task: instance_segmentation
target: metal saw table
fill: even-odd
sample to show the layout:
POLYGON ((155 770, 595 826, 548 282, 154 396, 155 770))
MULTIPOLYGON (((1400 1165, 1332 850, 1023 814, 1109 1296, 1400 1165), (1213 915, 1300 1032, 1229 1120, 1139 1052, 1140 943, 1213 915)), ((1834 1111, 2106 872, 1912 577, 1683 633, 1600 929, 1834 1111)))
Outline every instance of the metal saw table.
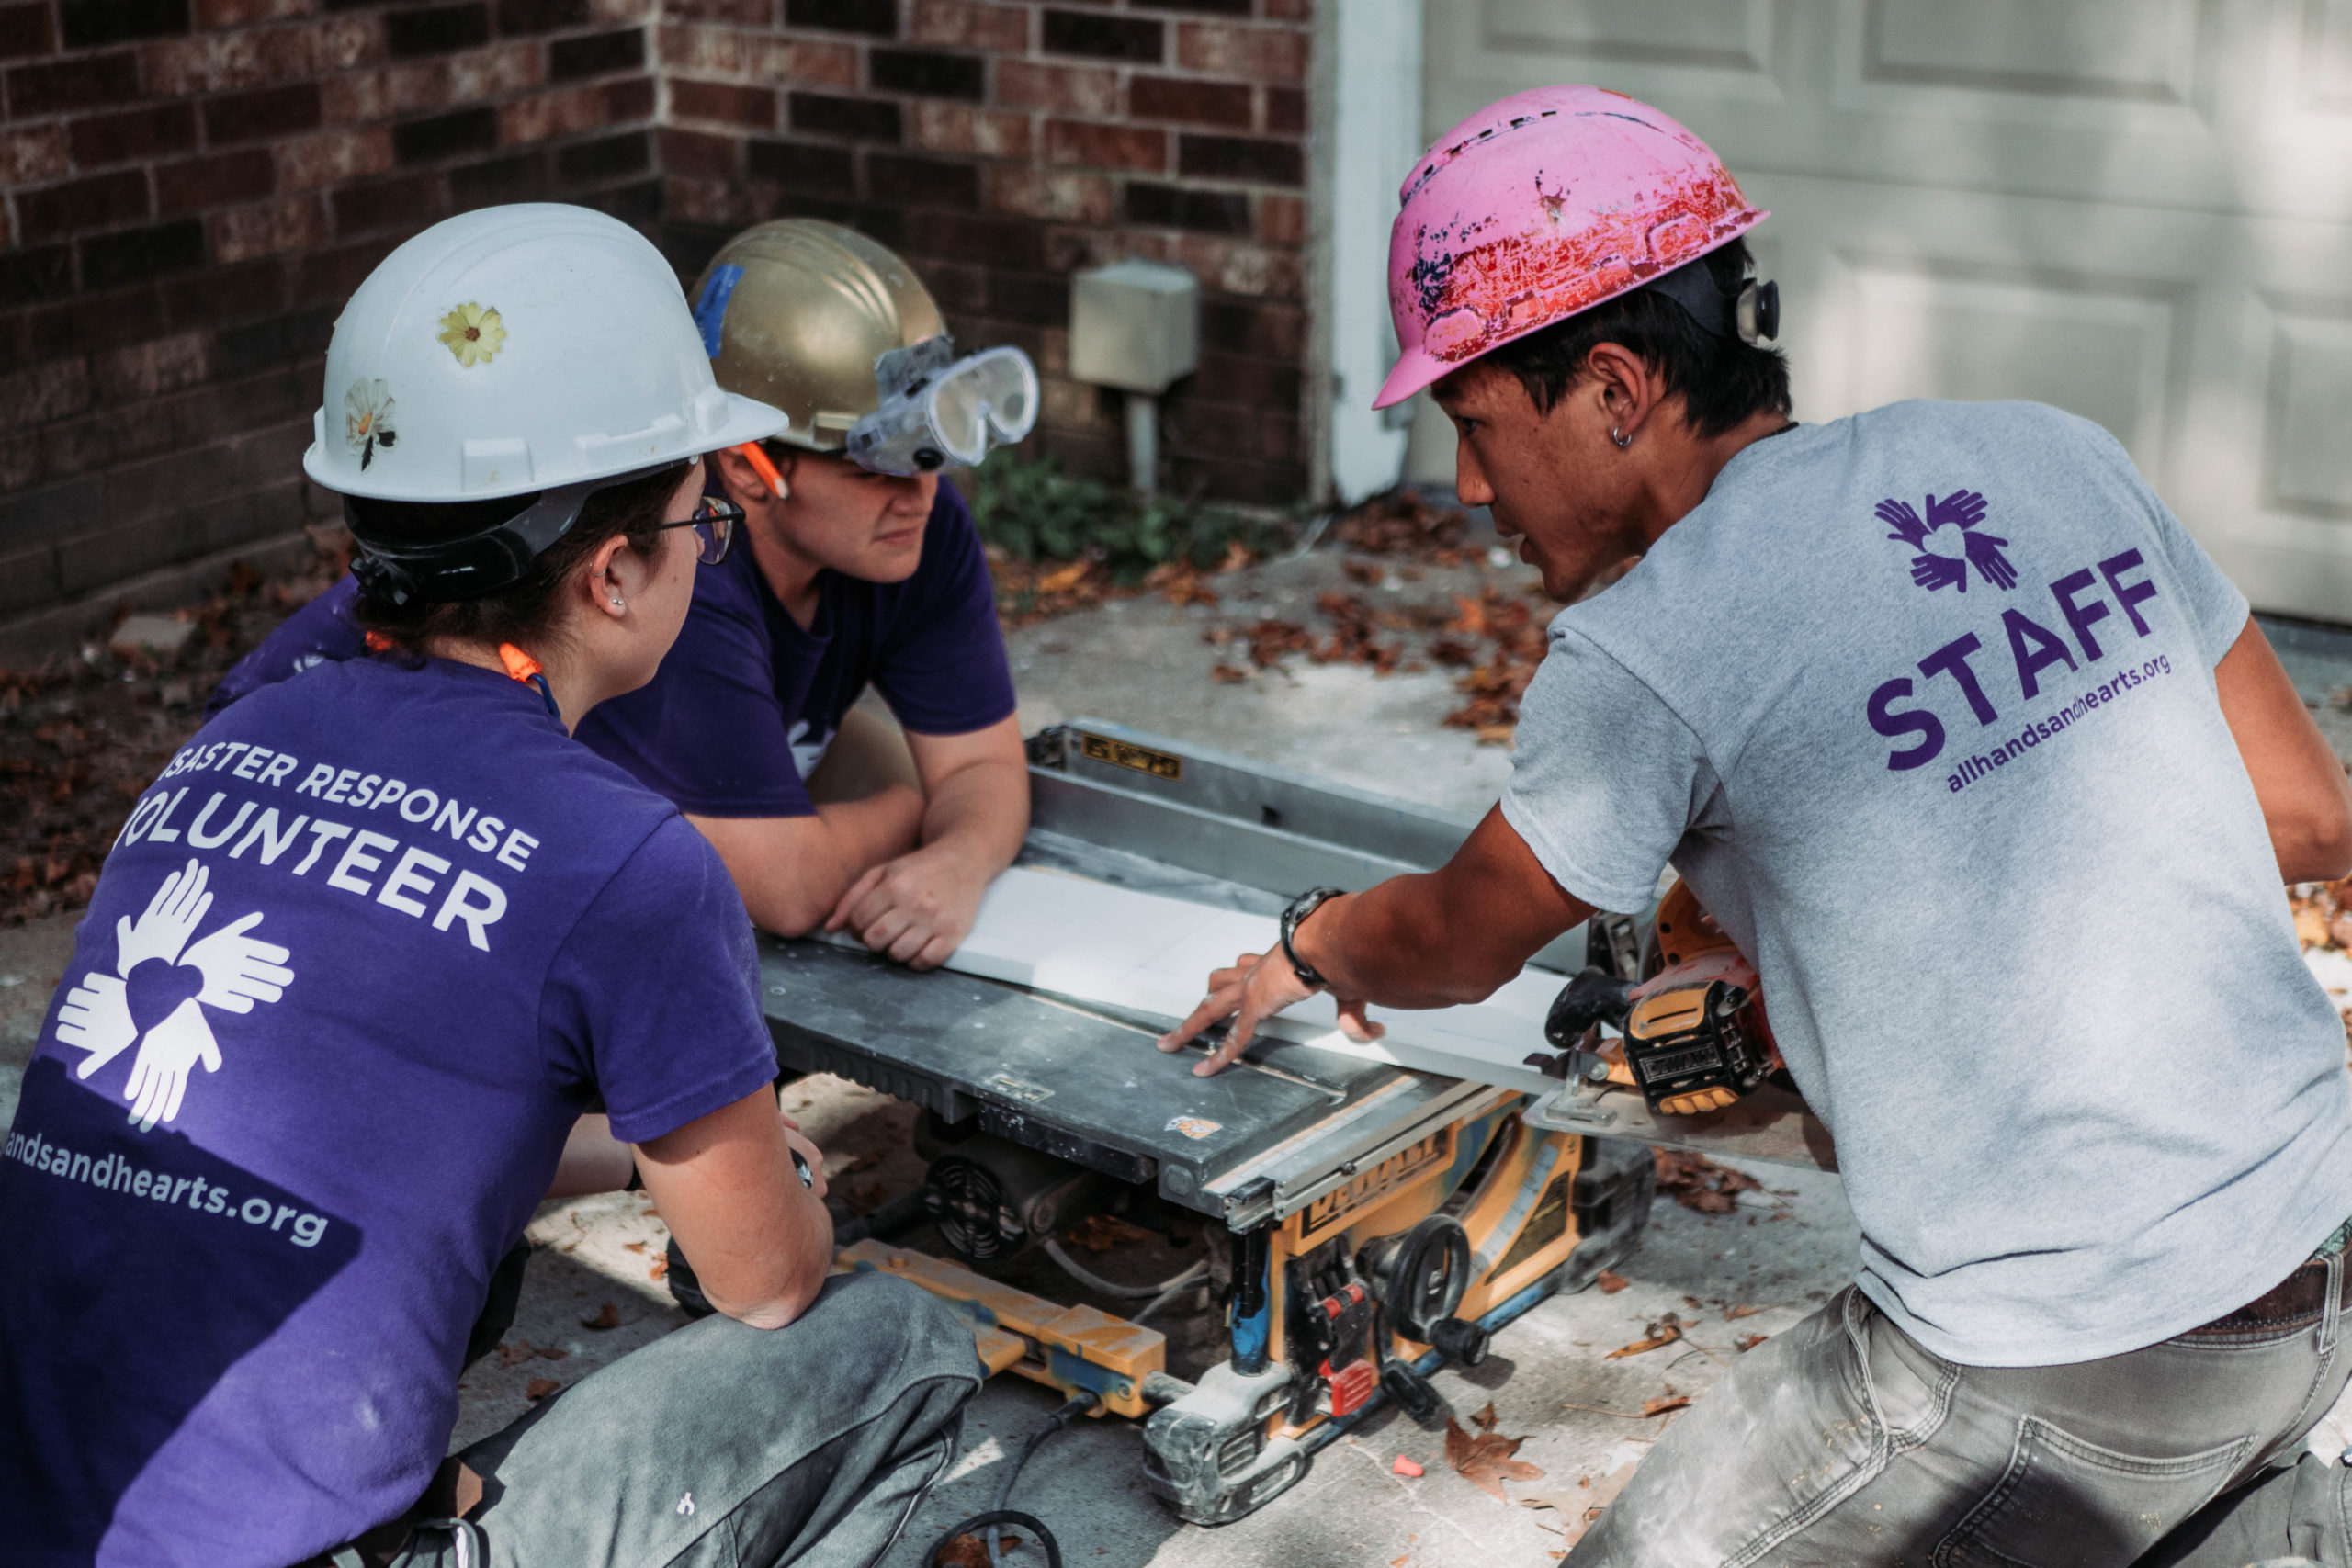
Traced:
MULTIPOLYGON (((1172 1021, 940 969, 922 974, 833 942, 761 940, 765 1013, 786 1069, 834 1074, 923 1107, 943 1123, 1047 1156, 1199 1216, 1228 1241, 1235 1359, 1193 1386, 1166 1376, 1159 1335, 1087 1307, 1062 1308, 960 1266, 867 1240, 843 1251, 844 1266, 892 1269, 966 1306, 989 1364, 1069 1390, 1091 1389, 1111 1411, 1150 1418, 1146 1479, 1183 1517, 1214 1524, 1250 1512, 1303 1475, 1309 1454, 1382 1398, 1348 1393, 1346 1369, 1298 1367, 1298 1314, 1284 1314, 1284 1296, 1351 1276, 1354 1241, 1333 1264, 1341 1216, 1371 1213, 1413 1182, 1444 1181, 1419 1209, 1486 1216, 1467 1303, 1492 1328, 1556 1289, 1579 1285, 1634 1246, 1649 1194, 1647 1151, 1633 1145, 1605 1170, 1579 1134, 1816 1164, 1826 1143, 1788 1097, 1756 1096, 1720 1114, 1657 1125, 1636 1094, 1571 1099, 1570 1121, 1525 1125, 1526 1094, 1261 1036, 1242 1061, 1212 1078, 1193 1076, 1201 1052, 1159 1053, 1153 1039, 1172 1021), (1534 1212, 1557 1179, 1558 1235, 1536 1262, 1519 1269, 1534 1212), (1251 1278, 1272 1292, 1262 1328, 1244 1325, 1251 1278)), ((1306 886, 1361 887, 1443 863, 1476 821, 1091 719, 1046 730, 1031 741, 1032 827, 1019 863, 1222 908, 1272 916, 1306 886)), ((1439 1353, 1383 1328, 1367 1359, 1385 1369, 1390 1351, 1433 1371, 1439 1353)), ((1579 926, 1536 957, 1564 976, 1584 966, 1589 931, 1579 926)))

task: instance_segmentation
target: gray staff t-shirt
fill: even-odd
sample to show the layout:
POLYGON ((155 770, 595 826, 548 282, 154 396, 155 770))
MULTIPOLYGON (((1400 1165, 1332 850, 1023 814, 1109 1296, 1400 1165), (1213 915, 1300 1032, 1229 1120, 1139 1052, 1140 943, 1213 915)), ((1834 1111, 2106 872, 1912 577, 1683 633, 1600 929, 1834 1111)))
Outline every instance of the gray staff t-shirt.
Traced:
POLYGON ((1794 1079, 1833 1133, 1862 1242, 1860 1288, 1929 1350, 1966 1365, 2027 1366, 2081 1361, 2149 1346, 2233 1310, 2281 1280, 2352 1211, 2352 1086, 2338 1013, 2301 961, 2259 807, 2218 704, 2212 671, 2246 624, 2247 604, 2099 428, 2040 404, 1909 401, 1751 444, 1622 581, 1555 618, 1547 657, 1527 692, 1503 814, 1566 890, 1606 910, 1640 908, 1670 862, 1759 969, 1770 1021, 1794 1079))

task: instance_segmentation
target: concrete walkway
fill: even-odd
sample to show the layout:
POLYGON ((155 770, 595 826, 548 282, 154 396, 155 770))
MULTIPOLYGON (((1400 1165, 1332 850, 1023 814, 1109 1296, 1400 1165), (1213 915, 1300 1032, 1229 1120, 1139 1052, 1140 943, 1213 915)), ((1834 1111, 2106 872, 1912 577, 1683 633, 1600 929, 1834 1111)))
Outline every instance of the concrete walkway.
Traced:
MULTIPOLYGON (((1269 615, 1317 625, 1316 596, 1337 586, 1379 604, 1444 604, 1489 581, 1516 593, 1532 579, 1523 567, 1473 564, 1369 585, 1345 581, 1335 551, 1211 580, 1220 604, 1178 606, 1158 598, 1125 600, 1023 630, 1011 639, 1025 729, 1085 714, 1471 814, 1491 806, 1509 773, 1508 750, 1438 723, 1461 700, 1443 670, 1378 677, 1361 665, 1314 666, 1302 657, 1234 684, 1212 679, 1214 666, 1247 662, 1203 634, 1269 615)), ((1545 1472, 1510 1493, 1557 1496, 1573 1510, 1594 1484, 1647 1451, 1666 1420, 1629 1416, 1649 1399, 1702 1393, 1738 1355, 1738 1340, 1784 1329, 1849 1279, 1858 1238, 1836 1177, 1756 1165, 1766 1188, 1729 1215, 1701 1215, 1662 1199, 1623 1291, 1552 1300, 1504 1331, 1476 1374, 1442 1373, 1438 1386, 1464 1421, 1492 1400, 1501 1432, 1528 1438, 1517 1456, 1545 1472), (1602 1359, 1669 1311, 1691 1325, 1683 1343, 1616 1361, 1602 1359)), ((1442 1438, 1390 1410, 1321 1454, 1306 1482, 1252 1518, 1214 1532, 1179 1525, 1142 1492, 1138 1429, 1116 1418, 1088 1422, 1056 1439, 1023 1477, 1012 1504, 1052 1523, 1072 1564, 1295 1568, 1525 1563, 1560 1551, 1569 1513, 1499 1503, 1446 1468, 1442 1438), (1393 1472, 1400 1453, 1425 1467, 1419 1480, 1393 1472)), ((536 1387, 566 1385, 682 1322, 657 1277, 665 1235, 640 1194, 546 1207, 529 1233, 539 1247, 507 1347, 467 1374, 458 1444, 521 1415, 536 1387)), ((922 1166, 906 1144, 912 1109, 842 1081, 816 1077, 793 1086, 788 1107, 827 1152, 836 1189, 871 1201, 912 1189, 922 1166)), ((989 1506, 1004 1462, 1057 1401, 1045 1390, 1007 1378, 990 1384, 971 1409, 966 1454, 888 1561, 910 1568, 945 1522, 989 1506)), ((17 1082, 71 950, 71 921, 62 918, 0 932, 0 1125, 13 1118, 17 1082)), ((2352 716, 2327 702, 2352 684, 2352 640, 2289 627, 2274 637, 2341 751, 2352 756, 2352 716)), ((2332 1451, 2347 1441, 2341 1407, 2312 1445, 2332 1451)), ((1034 1548, 1010 1561, 1038 1568, 1034 1548)))

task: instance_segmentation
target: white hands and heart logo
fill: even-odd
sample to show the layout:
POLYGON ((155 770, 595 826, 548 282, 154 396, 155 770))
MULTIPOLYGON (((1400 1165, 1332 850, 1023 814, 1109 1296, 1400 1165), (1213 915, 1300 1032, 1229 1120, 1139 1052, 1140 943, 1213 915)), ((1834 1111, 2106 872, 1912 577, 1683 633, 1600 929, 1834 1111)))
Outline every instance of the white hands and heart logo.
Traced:
POLYGON ((289 950, 247 935, 265 917, 256 911, 190 942, 214 900, 206 888, 209 870, 191 857, 184 869, 167 876, 138 919, 118 919, 116 972, 88 971, 60 1009, 57 1034, 62 1043, 90 1053, 75 1070, 85 1080, 134 1042, 140 1045, 124 1094, 133 1103, 130 1118, 143 1132, 177 1116, 192 1067, 200 1062, 208 1073, 219 1071, 222 1061, 205 1008, 247 1014, 257 1001, 276 1002, 295 976, 284 964, 289 950))

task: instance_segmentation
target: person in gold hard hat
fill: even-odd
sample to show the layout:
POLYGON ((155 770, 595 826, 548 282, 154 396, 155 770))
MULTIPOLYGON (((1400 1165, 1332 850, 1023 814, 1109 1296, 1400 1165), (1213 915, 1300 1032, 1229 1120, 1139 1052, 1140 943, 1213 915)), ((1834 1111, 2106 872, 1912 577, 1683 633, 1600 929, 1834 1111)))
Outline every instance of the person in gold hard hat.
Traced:
MULTIPOLYGON (((784 410, 791 423, 782 435, 714 453, 708 484, 744 511, 744 536, 730 561, 700 574, 688 622, 654 682, 583 720, 577 738, 673 802, 718 850, 756 923, 784 935, 846 929, 888 956, 924 968, 944 960, 968 931, 986 884, 1011 862, 1027 828, 1027 773, 989 575, 969 509, 941 472, 1028 434, 1038 405, 1035 372, 1017 348, 957 356, 933 299, 898 256, 855 231, 813 220, 759 224, 726 243, 689 296, 718 385, 784 410), (898 724, 859 704, 870 686, 898 724)), ((209 704, 215 713, 250 690, 360 650, 348 581, 299 614, 223 680, 209 704)))

